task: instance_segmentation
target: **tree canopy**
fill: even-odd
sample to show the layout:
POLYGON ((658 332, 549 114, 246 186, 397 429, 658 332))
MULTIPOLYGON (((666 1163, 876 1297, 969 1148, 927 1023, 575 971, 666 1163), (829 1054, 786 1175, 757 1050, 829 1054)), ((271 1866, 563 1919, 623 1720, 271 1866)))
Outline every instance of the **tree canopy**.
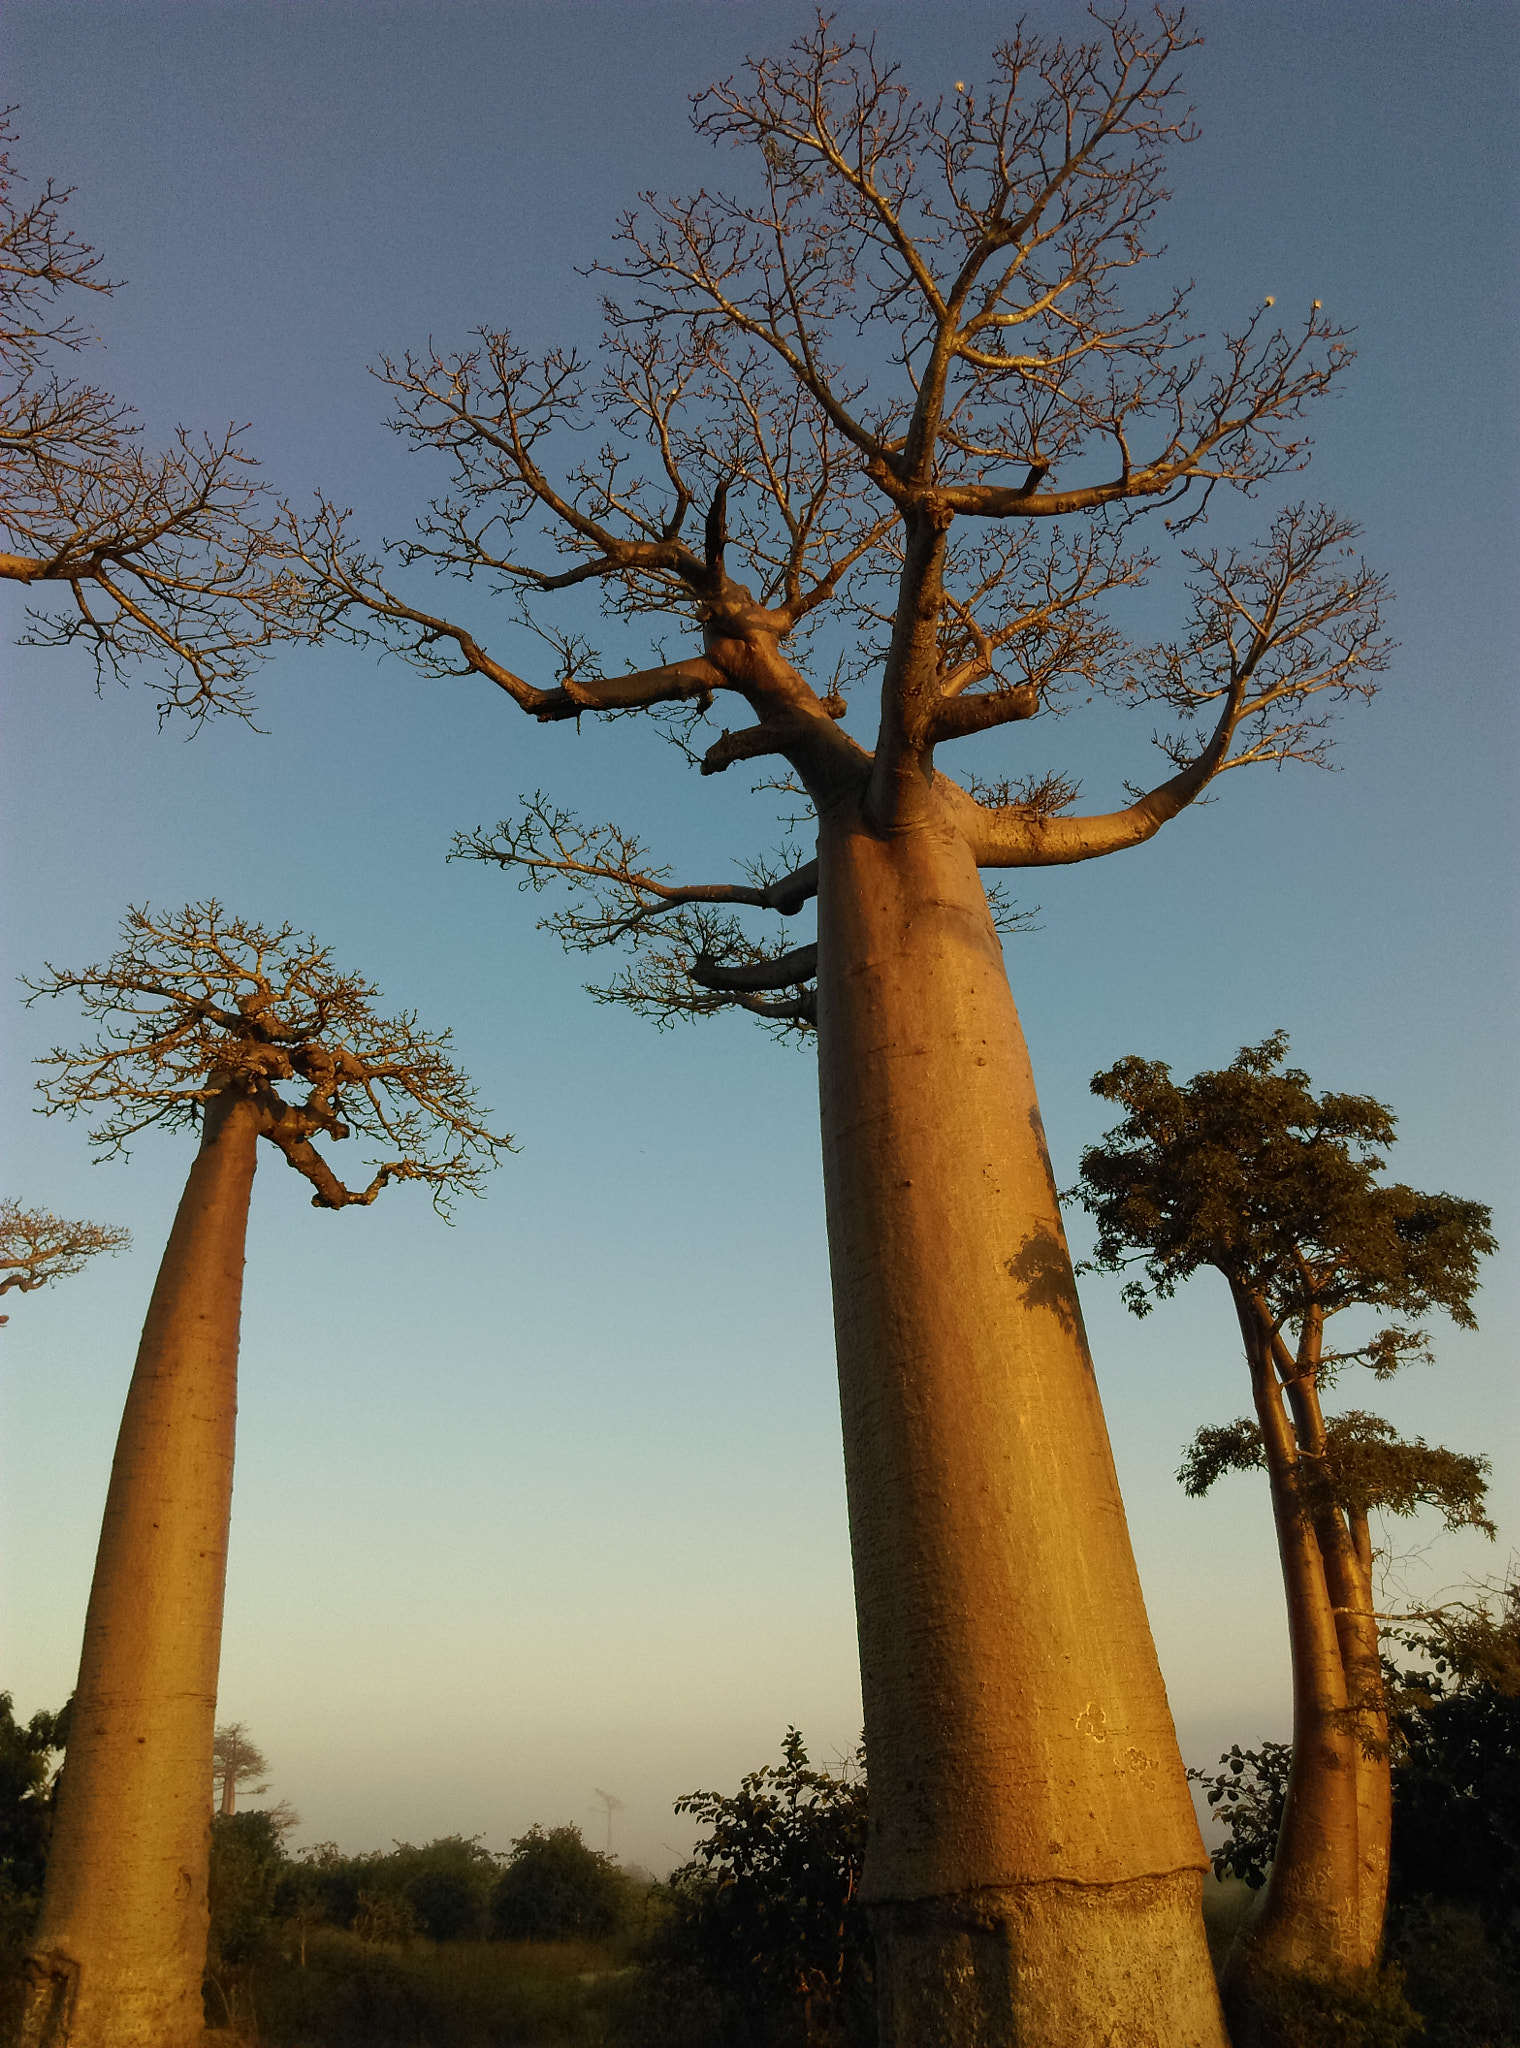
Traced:
POLYGON ((124 1228, 63 1219, 44 1209, 24 1209, 15 1199, 0 1200, 0 1295, 13 1289, 31 1292, 55 1280, 76 1275, 91 1258, 102 1252, 114 1253, 130 1244, 130 1232, 124 1228))
POLYGON ((123 922, 123 945, 108 961, 80 970, 54 969, 28 984, 31 1001, 72 993, 99 1028, 94 1040, 76 1049, 56 1048, 43 1058, 45 1114, 105 1111, 91 1138, 108 1154, 149 1126, 193 1127, 207 1103, 228 1088, 251 1094, 265 1112, 264 1134, 313 1185, 313 1206, 335 1208, 372 1202, 387 1182, 415 1180, 430 1186, 441 1210, 459 1191, 478 1192, 484 1173, 511 1141, 486 1130, 472 1085, 449 1059, 450 1033, 423 1031, 412 1012, 379 1016, 374 984, 335 967, 330 950, 287 924, 272 928, 228 915, 213 899, 167 915, 133 908, 123 922), (366 1187, 346 1188, 312 1140, 341 1140, 356 1132, 384 1153, 366 1187), (282 1098, 276 1083, 305 1088, 299 1102, 282 1098))
MULTIPOLYGON (((1176 640, 1131 648, 1109 608, 1154 565, 1133 522, 1156 509, 1180 538, 1220 484, 1246 491, 1304 466, 1309 411, 1351 359, 1346 335, 1316 301, 1290 331, 1264 302, 1210 349, 1196 331, 1185 288, 1145 285, 1170 152, 1193 134, 1176 63, 1193 42, 1178 15, 1094 11, 1086 40, 1015 34, 997 48, 987 84, 918 103, 873 43, 839 35, 830 21, 695 99, 695 128, 737 166, 735 188, 644 200, 621 217, 603 279, 604 334, 594 357, 564 346, 530 357, 504 328, 482 328, 463 352, 426 349, 382 361, 400 435, 448 464, 451 481, 386 565, 333 504, 288 530, 339 631, 392 648, 431 676, 479 675, 543 722, 642 711, 662 718, 705 775, 770 756, 816 807, 849 793, 884 830, 908 819, 931 785, 986 868, 1085 860, 1145 840, 1227 765, 1325 757, 1329 705, 1372 693, 1386 657, 1383 581, 1356 557, 1354 525, 1306 502, 1282 509, 1259 546, 1191 547, 1192 609, 1176 640), (1060 775, 958 785, 933 776, 935 747, 1057 709, 1065 694, 1098 689, 1168 716, 1160 744, 1179 772, 1117 813, 1069 817, 1077 785, 1060 775), (559 680, 530 681, 396 573, 412 566, 474 580, 507 598, 506 619, 540 637, 559 680), (554 607, 570 591, 596 594, 610 625, 660 658, 624 673, 554 607), (873 745, 846 730, 853 686, 881 689, 873 745), (719 699, 749 707, 754 722, 701 730, 719 699), (669 630, 699 629, 701 651, 664 652, 669 630)), ((745 883, 671 886, 667 870, 623 827, 586 824, 540 795, 494 830, 463 834, 458 851, 508 866, 534 888, 557 876, 586 903, 555 921, 572 946, 629 945, 637 959, 606 993, 664 1017, 740 1005, 785 1028, 811 1024, 813 950, 754 938, 745 911, 795 912, 816 890, 814 870, 761 861, 745 883)))
POLYGON ((8 113, 0 116, 0 578, 22 583, 34 596, 28 645, 84 645, 93 657, 98 679, 152 663, 161 714, 178 710, 198 719, 216 710, 250 711, 248 676, 260 657, 279 641, 314 638, 321 626, 307 586, 288 564, 276 530, 278 509, 236 427, 198 435, 180 427, 169 449, 149 451, 133 409, 103 388, 68 374, 66 364, 96 341, 81 308, 119 287, 102 272, 103 257, 65 219, 73 191, 48 181, 30 193, 12 157, 15 135, 8 113))
MULTIPOLYGON (((1092 1093, 1125 1107, 1125 1118, 1097 1145, 1084 1150, 1076 1196, 1096 1221, 1095 1269, 1143 1273, 1126 1284, 1125 1300, 1138 1315, 1204 1265, 1261 1294, 1279 1326, 1313 1311, 1325 1317, 1356 1304, 1418 1316, 1440 1307, 1461 1327, 1475 1326, 1471 1303, 1481 1258, 1495 1249, 1487 1206, 1378 1180, 1397 1125, 1391 1110, 1370 1098, 1330 1092, 1316 1098, 1306 1072, 1286 1065, 1288 1036, 1282 1031, 1239 1053, 1229 1067, 1176 1084, 1166 1064, 1130 1056, 1093 1078, 1092 1093)), ((1382 1377, 1425 1349, 1423 1336, 1395 1324, 1355 1350, 1321 1357, 1321 1369, 1357 1360, 1382 1377)))

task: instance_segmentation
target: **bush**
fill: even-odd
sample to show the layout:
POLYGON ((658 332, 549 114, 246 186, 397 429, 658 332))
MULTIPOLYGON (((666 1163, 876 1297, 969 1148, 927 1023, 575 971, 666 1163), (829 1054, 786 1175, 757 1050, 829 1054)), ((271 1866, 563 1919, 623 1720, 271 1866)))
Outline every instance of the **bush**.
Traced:
POLYGON ((277 1816, 265 1810, 251 1809, 228 1816, 218 1815, 212 1819, 209 1872, 210 1929, 208 1959, 211 1966, 245 1961, 268 1944, 281 1873, 286 1863, 281 1844, 281 1825, 277 1816))
POLYGON ((1270 2042, 1272 2048, 1411 2048, 1422 2033, 1421 2018, 1405 1996, 1403 1972, 1395 1963, 1367 1973, 1360 1984, 1350 1985, 1286 1972, 1254 1982, 1248 2008, 1228 2011, 1232 2037, 1238 2043, 1270 2042))
POLYGON ((438 1942, 479 1939, 490 1933, 492 1897, 500 1862, 475 1839, 452 1835, 421 1846, 398 1842, 392 1851, 342 1856, 331 1842, 318 1845, 284 1868, 277 1900, 277 1911, 304 1929, 320 1924, 356 1929, 371 1941, 403 1940, 419 1932, 438 1942))
POLYGON ((747 1775, 735 1796, 695 1792, 676 1804, 710 1826, 691 1862, 671 1875, 667 1896, 669 1915, 647 1945, 640 1995, 646 2037, 680 2048, 779 2048, 792 2042, 832 2048, 875 2040, 874 1995, 868 1933, 857 1890, 866 1841, 866 1792, 863 1755, 842 1775, 814 1770, 797 1729, 787 1730, 781 1763, 747 1775))
POLYGON ((1409 1999, 1425 2018, 1419 2048, 1520 2048, 1520 1970, 1487 1935, 1482 1917, 1475 1911, 1430 1898, 1395 1907, 1390 1917, 1387 1949, 1403 1970, 1409 1999))
POLYGON ((612 1860, 586 1846, 577 1827, 566 1826, 545 1830, 536 1825, 516 1841, 494 1888, 491 1905, 493 1927, 500 1936, 521 1940, 599 1939, 614 1933, 625 1917, 628 1883, 612 1860))

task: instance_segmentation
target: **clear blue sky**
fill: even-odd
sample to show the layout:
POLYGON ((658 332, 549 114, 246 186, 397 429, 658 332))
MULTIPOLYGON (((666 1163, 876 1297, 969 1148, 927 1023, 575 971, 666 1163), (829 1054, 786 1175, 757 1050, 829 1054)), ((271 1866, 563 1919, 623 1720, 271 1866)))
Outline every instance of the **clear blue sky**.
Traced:
MULTIPOLYGON (((221 1714, 249 1722, 312 1838, 357 1848, 458 1830, 500 1847, 534 1820, 596 1827, 593 1786, 619 1793, 618 1848, 662 1869, 689 1838, 669 1803, 771 1757, 789 1720, 826 1756, 851 1745, 860 1725, 810 1055, 779 1048, 737 1018, 663 1034, 583 996, 584 966, 534 929, 535 902, 483 869, 443 865, 453 831, 493 821, 532 788, 636 827, 687 871, 719 878, 771 833, 737 776, 701 783, 636 727, 538 728, 483 684, 440 685, 341 649, 278 658, 259 683, 264 729, 157 730, 145 690, 95 692, 80 658, 6 648, 5 976, 106 954, 126 903, 217 896, 244 913, 307 925, 427 1020, 453 1023, 461 1056, 522 1148, 450 1232, 405 1188, 368 1211, 321 1215, 276 1160, 256 1185, 221 1714)), ((1393 578, 1400 652, 1377 703, 1342 717, 1336 772, 1242 773, 1143 851, 1037 879, 1041 929, 1008 949, 1061 1177, 1107 1121, 1086 1080, 1129 1050, 1193 1073, 1282 1024, 1317 1082, 1377 1094, 1401 1114, 1400 1177, 1493 1202, 1506 1252, 1488 1274, 1477 1337, 1440 1331, 1440 1364, 1386 1391, 1346 1387, 1414 1432, 1495 1457, 1500 1546, 1443 1539, 1404 1569, 1417 1593, 1502 1566, 1516 1544, 1515 433, 1515 7, 1216 0, 1193 11, 1208 40, 1189 70, 1204 137, 1177 159, 1165 270, 1196 278, 1208 322, 1316 297, 1356 328, 1360 362, 1320 419, 1309 490, 1363 521, 1367 556, 1393 578)), ((128 286, 106 306, 90 374, 139 406, 152 433, 242 420, 277 486, 357 504, 371 532, 400 532, 441 479, 385 432, 374 356, 509 323, 530 343, 597 339, 594 285, 578 276, 634 194, 723 175, 686 123, 686 95, 806 26, 808 9, 777 4, 421 4, 8 1, 0 53, 29 173, 77 185, 73 217, 128 286)), ((23 1714, 69 1691, 115 1425, 156 1261, 189 1157, 186 1141, 148 1137, 128 1165, 91 1166, 83 1130, 32 1116, 30 1058, 72 1023, 4 1000, 6 1187, 26 1200, 131 1226, 134 1250, 51 1292, 6 1303, 5 1673, 23 1714)), ((1083 1294, 1154 1624, 1187 1756, 1287 1729, 1285 1642, 1264 1491, 1245 1478, 1189 1504, 1171 1477, 1192 1428, 1242 1412, 1248 1397, 1223 1287, 1203 1280, 1141 1327, 1096 1280, 1083 1294)), ((964 5, 848 7, 930 96, 981 70, 1010 10, 964 5)), ((1147 766, 1144 729, 1082 710, 1028 740, 1100 809, 1147 766)), ((1042 4, 1033 24, 1075 28, 1076 6, 1042 4)), ((1435 1532, 1395 1524, 1401 1552, 1435 1532)))

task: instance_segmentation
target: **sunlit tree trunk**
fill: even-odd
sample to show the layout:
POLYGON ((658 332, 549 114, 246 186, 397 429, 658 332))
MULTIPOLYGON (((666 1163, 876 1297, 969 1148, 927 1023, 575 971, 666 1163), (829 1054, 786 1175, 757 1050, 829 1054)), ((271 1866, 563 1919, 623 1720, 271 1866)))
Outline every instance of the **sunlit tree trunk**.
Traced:
MULTIPOLYGON (((1371 1557, 1365 1516, 1356 1532, 1348 1524, 1325 1483, 1315 1489, 1315 1531, 1333 1611, 1353 1737, 1352 1766, 1356 1776, 1358 1821, 1357 1915, 1358 1921, 1358 1968, 1369 1968, 1379 1959, 1386 1911, 1391 1853, 1392 1797, 1388 1720, 1382 1672, 1380 1639, 1372 1592, 1371 1557)), ((1322 1461, 1327 1440, 1315 1372, 1293 1378, 1287 1389, 1301 1454, 1322 1461)), ((1314 1332, 1316 1362, 1318 1357, 1318 1330, 1314 1332)))
POLYGON ((1226 2001, 1236 2045, 1272 2039, 1262 2014, 1272 2006, 1271 1981, 1288 1974, 1355 1985, 1378 1960, 1386 1902, 1391 1812, 1387 1735, 1370 1592, 1350 1535, 1312 1462, 1324 1452, 1324 1428, 1311 1380, 1299 1375, 1288 1380, 1287 1403, 1275 1364, 1270 1312, 1243 1288, 1232 1289, 1251 1368, 1255 1404, 1267 1465, 1287 1607, 1293 1688, 1293 1751, 1282 1826, 1261 1903, 1231 1953, 1225 1977, 1226 2001))
POLYGON ((824 1162, 869 1765, 870 1837, 862 1889, 873 1917, 884 2048, 1087 2048, 1110 2041, 1174 2048, 1225 2040, 1199 1912, 1203 1853, 1143 1604, 1078 1303, 1024 1042, 978 871, 966 842, 943 818, 880 837, 843 805, 821 820, 818 1014, 824 1162))
POLYGON ((89 1606, 78 1686, 39 1925, 29 1953, 23 2048, 190 2048, 202 2038, 212 1751, 232 1478, 239 1320, 247 1218, 261 1114, 250 1099, 228 1093, 213 1100, 151 1299, 118 1439, 89 1606))

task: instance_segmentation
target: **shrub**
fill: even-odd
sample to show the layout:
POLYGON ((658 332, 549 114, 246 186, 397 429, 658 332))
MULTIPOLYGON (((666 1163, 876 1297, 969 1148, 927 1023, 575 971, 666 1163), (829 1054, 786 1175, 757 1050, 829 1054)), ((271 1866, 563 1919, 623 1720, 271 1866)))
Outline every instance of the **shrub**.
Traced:
POLYGON ((212 1819, 209 1876, 210 1928, 208 1955, 212 1967, 224 1962, 242 1962, 261 1950, 268 1942, 281 1872, 285 1866, 279 1816, 266 1810, 251 1809, 228 1816, 218 1815, 212 1819))
POLYGON ((710 1827, 691 1861, 669 1879, 669 1916, 648 1944, 641 1996, 651 2037, 695 2048, 765 2048, 795 2042, 821 2048, 876 2039, 868 1930, 857 1890, 866 1841, 866 1792, 863 1754, 841 1775, 813 1769, 798 1730, 787 1730, 782 1763, 748 1774, 735 1796, 696 1792, 676 1803, 710 1827))
POLYGON ((614 1861, 584 1845, 578 1827, 566 1826, 545 1830, 536 1825, 516 1841, 494 1888, 491 1909, 495 1931, 504 1937, 522 1940, 555 1940, 604 1937, 616 1931, 624 1916, 628 1886, 614 1861))

